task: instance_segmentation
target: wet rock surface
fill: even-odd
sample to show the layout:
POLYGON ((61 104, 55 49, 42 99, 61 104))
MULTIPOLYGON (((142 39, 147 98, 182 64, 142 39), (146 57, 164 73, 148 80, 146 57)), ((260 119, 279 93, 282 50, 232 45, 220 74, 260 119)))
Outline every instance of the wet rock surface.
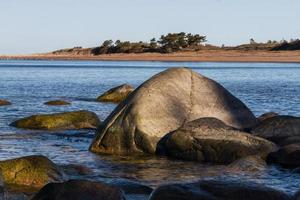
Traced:
POLYGON ((51 100, 53 101, 49 101, 44 103, 45 105, 54 106, 61 106, 70 105, 71 103, 67 101, 61 100, 51 100))

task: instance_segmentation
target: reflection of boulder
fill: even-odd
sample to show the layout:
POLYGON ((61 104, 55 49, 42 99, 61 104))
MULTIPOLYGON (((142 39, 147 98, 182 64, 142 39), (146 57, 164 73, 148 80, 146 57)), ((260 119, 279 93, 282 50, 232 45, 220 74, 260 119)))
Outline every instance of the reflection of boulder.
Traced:
POLYGON ((217 163, 224 164, 228 164, 238 159, 252 155, 256 155, 266 159, 268 154, 276 149, 276 146, 272 143, 262 138, 256 137, 241 131, 231 128, 218 119, 212 118, 202 118, 187 123, 175 131, 167 135, 162 141, 158 149, 165 149, 163 151, 169 156, 176 158, 195 161, 217 163))
POLYGON ((184 124, 189 121, 204 117, 216 117, 234 128, 244 129, 252 127, 256 125, 256 119, 252 112, 238 99, 216 82, 190 70, 185 68, 171 68, 154 76, 139 87, 124 101, 120 104, 104 122, 100 128, 90 148, 91 151, 99 153, 119 154, 138 153, 146 152, 147 153, 154 153, 158 142, 162 137, 168 133, 177 129, 184 124))
POLYGON ((89 129, 89 128, 93 129, 97 128, 100 124, 100 121, 98 117, 95 113, 87 111, 74 111, 72 112, 68 112, 51 114, 35 115, 18 120, 12 123, 11 126, 14 126, 19 128, 30 129, 34 129, 49 130, 58 129, 62 130, 67 129, 89 129))
POLYGON ((134 89, 131 85, 125 84, 113 88, 109 90, 97 98, 98 101, 103 102, 109 102, 118 103, 124 100, 134 89))

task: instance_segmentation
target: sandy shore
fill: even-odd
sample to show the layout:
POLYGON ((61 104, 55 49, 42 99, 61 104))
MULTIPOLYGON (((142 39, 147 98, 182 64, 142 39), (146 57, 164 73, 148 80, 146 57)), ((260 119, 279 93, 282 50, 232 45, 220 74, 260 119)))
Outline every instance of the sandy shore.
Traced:
POLYGON ((283 62, 300 63, 300 51, 247 51, 225 50, 202 50, 204 51, 192 52, 177 53, 169 54, 149 53, 135 54, 113 54, 96 56, 84 55, 63 55, 45 54, 23 55, 0 55, 0 59, 4 60, 7 59, 13 59, 36 60, 99 60, 122 61, 180 61, 185 62, 189 61, 212 62, 283 62))

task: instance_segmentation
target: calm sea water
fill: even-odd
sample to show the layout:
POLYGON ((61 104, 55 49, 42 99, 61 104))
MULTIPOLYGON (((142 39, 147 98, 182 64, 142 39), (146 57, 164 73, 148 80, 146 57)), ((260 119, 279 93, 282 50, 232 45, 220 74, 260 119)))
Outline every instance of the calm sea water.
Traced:
POLYGON ((95 180, 110 181, 117 179, 134 181, 150 185, 154 187, 158 185, 173 182, 190 181, 210 177, 217 177, 247 179, 268 185, 291 193, 300 188, 300 176, 271 165, 266 171, 258 173, 241 172, 236 174, 224 174, 223 166, 209 166, 191 162, 172 161, 164 158, 151 157, 147 158, 140 158, 101 156, 88 152, 88 148, 94 133, 90 131, 75 131, 53 132, 20 130, 9 126, 11 122, 22 117, 35 114, 50 113, 83 109, 96 112, 102 120, 114 109, 115 105, 95 102, 94 99, 109 88, 125 83, 137 86, 155 74, 170 67, 183 66, 192 68, 196 71, 219 82, 244 102, 257 115, 270 111, 296 116, 300 116, 300 64, 264 63, 206 63, 188 62, 184 63, 170 62, 111 62, 89 61, 0 61, 0 99, 9 99, 14 105, 6 107, 0 107, 0 160, 35 154, 43 154, 59 164, 82 164, 92 169, 94 173, 84 178, 95 180), (43 106, 44 102, 55 99, 63 99, 72 101, 72 106, 56 107, 43 106))

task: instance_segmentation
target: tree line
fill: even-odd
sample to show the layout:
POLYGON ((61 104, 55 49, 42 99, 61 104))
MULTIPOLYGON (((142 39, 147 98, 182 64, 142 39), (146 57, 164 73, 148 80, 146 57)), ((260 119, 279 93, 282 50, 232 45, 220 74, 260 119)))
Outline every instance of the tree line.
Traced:
POLYGON ((148 42, 141 42, 143 41, 137 42, 124 41, 116 40, 118 41, 108 40, 104 41, 100 46, 92 49, 92 54, 97 55, 103 54, 124 53, 143 53, 152 52, 167 53, 171 53, 186 49, 196 49, 203 44, 202 43, 206 42, 206 37, 199 34, 194 34, 181 32, 179 33, 170 33, 161 36, 158 40, 155 37, 148 42))

